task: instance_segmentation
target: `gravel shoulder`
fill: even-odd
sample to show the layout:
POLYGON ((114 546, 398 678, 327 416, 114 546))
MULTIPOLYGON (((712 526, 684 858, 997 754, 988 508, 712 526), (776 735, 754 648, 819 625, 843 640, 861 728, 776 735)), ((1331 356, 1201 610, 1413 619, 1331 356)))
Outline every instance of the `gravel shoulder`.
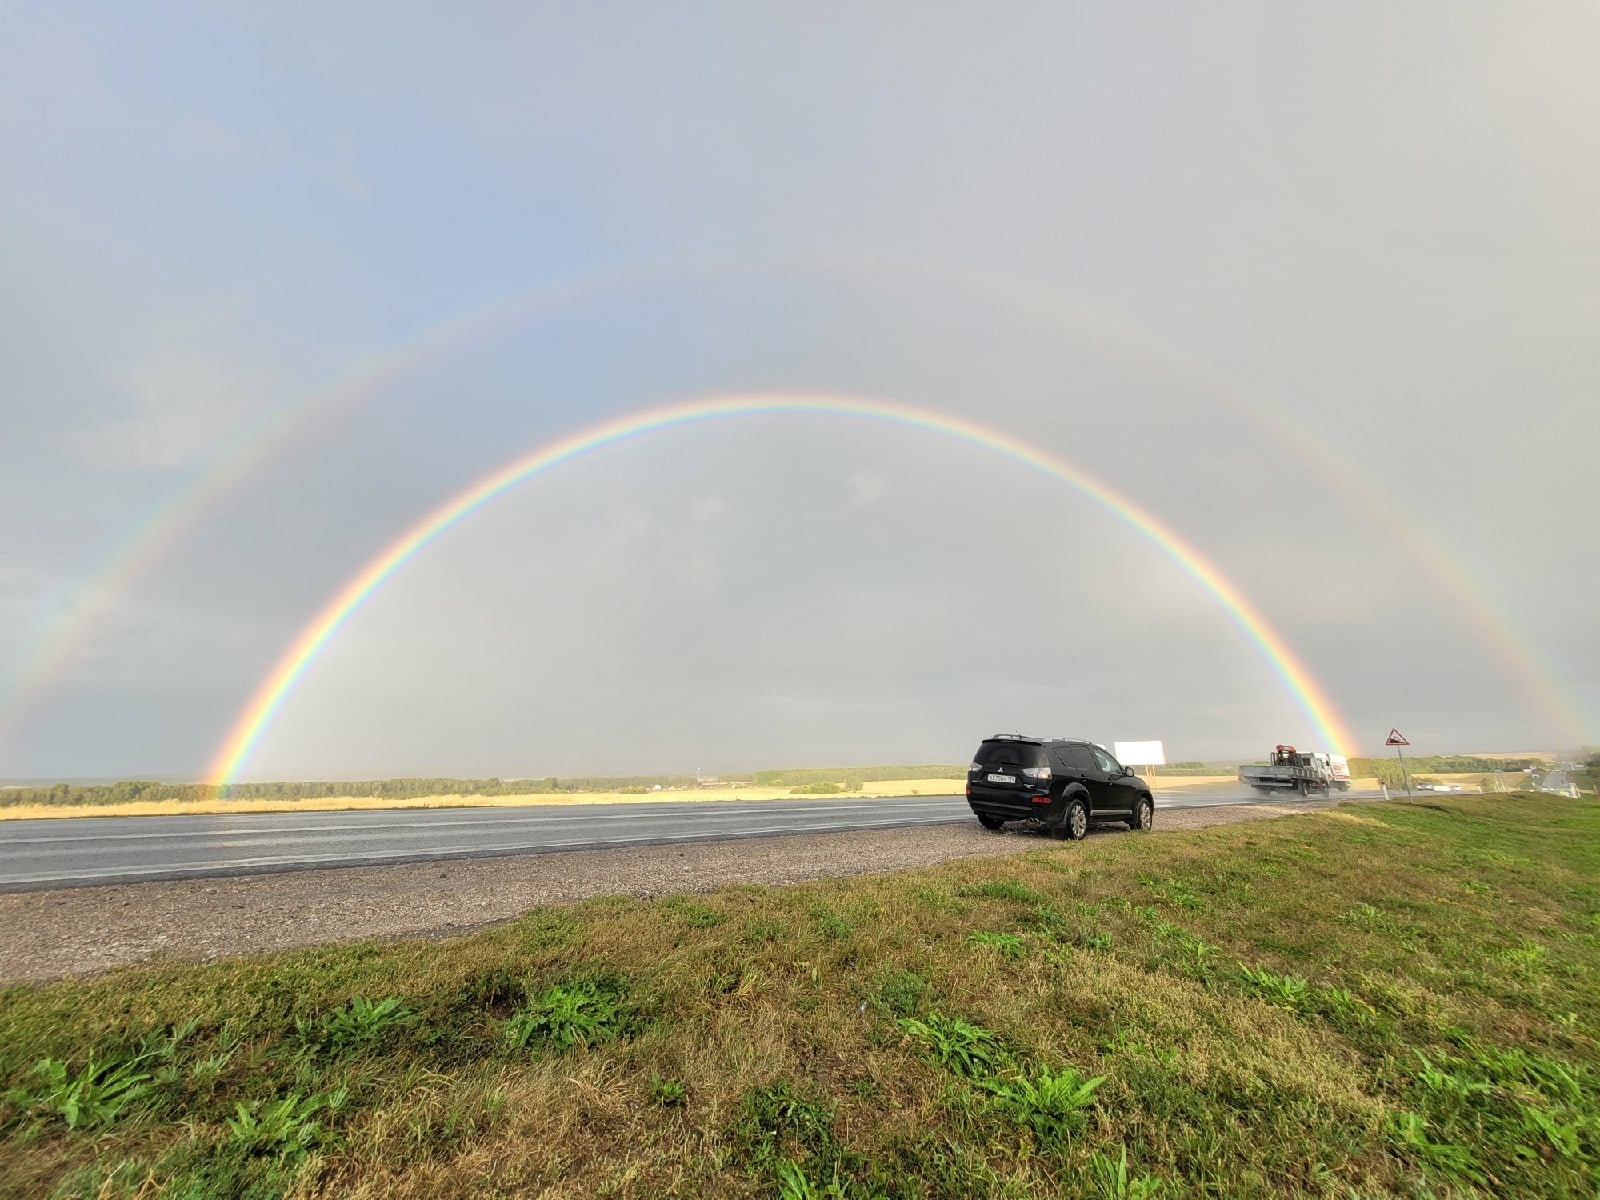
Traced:
MULTIPOLYGON (((822 834, 804 834, 619 849, 600 849, 422 863, 0 894, 0 984, 42 982, 156 960, 184 962, 374 938, 449 937, 513 919, 533 907, 606 895, 650 896, 712 890, 733 883, 791 884, 821 878, 907 870, 962 858, 1006 856, 1057 844, 1036 833, 1011 829, 997 835, 966 823, 822 834)), ((1157 833, 1323 810, 1328 802, 1304 801, 1280 805, 1223 806, 1160 811, 1157 833)))

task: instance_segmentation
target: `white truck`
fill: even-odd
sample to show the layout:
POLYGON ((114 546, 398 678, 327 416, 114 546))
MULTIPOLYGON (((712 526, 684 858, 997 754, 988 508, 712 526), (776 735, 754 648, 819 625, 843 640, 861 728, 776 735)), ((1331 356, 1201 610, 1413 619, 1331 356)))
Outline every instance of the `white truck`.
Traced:
POLYGON ((1350 781, 1348 762, 1344 757, 1318 752, 1301 752, 1291 745, 1277 745, 1265 766, 1241 766, 1238 775, 1239 780, 1261 794, 1296 792, 1305 797, 1317 792, 1327 796, 1333 790, 1348 790, 1350 781))
POLYGON ((1351 783, 1351 777, 1347 758, 1342 755, 1326 754, 1332 777, 1334 789, 1342 791, 1348 791, 1351 783))

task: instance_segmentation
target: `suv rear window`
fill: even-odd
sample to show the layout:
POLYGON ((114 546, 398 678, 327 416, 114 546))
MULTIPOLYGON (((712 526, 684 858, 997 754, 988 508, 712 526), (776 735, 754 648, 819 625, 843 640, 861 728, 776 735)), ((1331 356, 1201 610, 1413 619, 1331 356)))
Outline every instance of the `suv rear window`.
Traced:
POLYGON ((987 769, 994 766, 1033 767, 1044 765, 1044 749, 1040 744, 1004 740, 982 742, 973 759, 980 766, 987 769))

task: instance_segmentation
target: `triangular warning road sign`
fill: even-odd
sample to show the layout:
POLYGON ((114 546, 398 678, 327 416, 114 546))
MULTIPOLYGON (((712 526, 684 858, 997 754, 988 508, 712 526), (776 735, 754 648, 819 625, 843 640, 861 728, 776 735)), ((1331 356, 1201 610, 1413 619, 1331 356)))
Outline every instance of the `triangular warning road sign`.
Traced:
POLYGON ((1392 728, 1385 742, 1385 746, 1410 746, 1409 741, 1395 729, 1392 728))

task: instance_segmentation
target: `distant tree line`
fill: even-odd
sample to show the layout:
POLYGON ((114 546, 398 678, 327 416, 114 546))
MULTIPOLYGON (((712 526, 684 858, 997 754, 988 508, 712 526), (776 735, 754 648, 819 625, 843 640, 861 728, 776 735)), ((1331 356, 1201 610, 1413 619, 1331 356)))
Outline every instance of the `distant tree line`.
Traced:
POLYGON ((1578 786, 1600 794, 1600 751, 1593 747, 1584 747, 1579 756, 1585 763, 1575 774, 1578 786))
POLYGON ((896 780, 964 778, 967 769, 965 765, 893 766, 808 768, 756 771, 751 779, 755 785, 769 787, 794 787, 820 783, 835 783, 848 790, 857 790, 863 783, 896 780))
MULTIPOLYGON (((444 795, 505 796, 600 793, 644 794, 654 789, 694 788, 699 780, 689 775, 654 775, 650 776, 591 776, 504 780, 500 779, 410 778, 345 782, 297 782, 235 783, 215 792, 209 785, 127 781, 101 785, 56 784, 51 786, 0 788, 0 807, 117 805, 140 802, 200 801, 218 797, 236 800, 290 800, 349 797, 401 800, 444 795)), ((754 772, 754 785, 792 789, 826 784, 853 791, 872 781, 963 778, 966 765, 928 764, 855 767, 799 768, 754 772)), ((1418 775, 1514 772, 1543 764, 1535 758, 1505 760, 1466 756, 1408 756, 1406 761, 1414 780, 1418 775)), ((1395 787, 1401 783, 1400 766, 1394 757, 1350 759, 1351 774, 1358 778, 1375 777, 1395 787)), ((1163 775, 1233 774, 1233 764, 1178 762, 1157 769, 1163 775)), ((1600 787, 1600 754, 1591 754, 1586 770, 1578 773, 1581 786, 1600 787)))
POLYGON ((1181 761, 1154 767, 1154 773, 1159 776, 1230 776, 1236 773, 1238 764, 1230 762, 1181 761))
POLYGON ((505 796, 590 793, 595 792, 646 792, 654 788, 693 788, 697 782, 694 776, 663 775, 620 777, 574 777, 513 780, 496 779, 408 778, 370 781, 235 783, 218 790, 207 785, 127 781, 104 785, 77 785, 62 783, 47 787, 0 788, 0 808, 28 805, 74 806, 198 800, 217 798, 236 800, 271 799, 295 800, 342 797, 377 798, 400 800, 443 795, 505 796))
MULTIPOLYGON (((1504 760, 1470 756, 1408 756, 1406 760, 1406 769, 1414 782, 1421 775, 1509 772, 1519 772, 1530 766, 1542 766, 1541 760, 1533 758, 1504 760)), ((1353 758, 1349 760, 1350 774, 1356 778, 1374 777, 1391 787, 1403 786, 1402 772, 1397 757, 1353 758)))

